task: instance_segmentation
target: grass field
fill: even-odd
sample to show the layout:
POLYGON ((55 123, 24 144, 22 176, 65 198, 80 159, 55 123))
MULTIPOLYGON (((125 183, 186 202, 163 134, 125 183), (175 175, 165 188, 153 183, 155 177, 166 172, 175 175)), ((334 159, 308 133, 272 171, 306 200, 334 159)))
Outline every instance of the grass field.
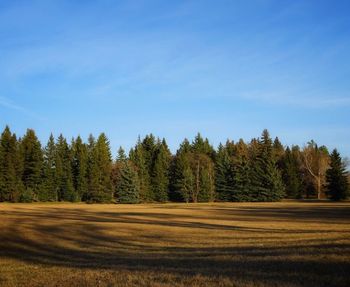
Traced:
POLYGON ((0 204, 0 286, 328 286, 350 286, 350 203, 308 202, 283 202, 277 203, 156 204, 148 205, 96 205, 59 203, 45 204, 0 204))

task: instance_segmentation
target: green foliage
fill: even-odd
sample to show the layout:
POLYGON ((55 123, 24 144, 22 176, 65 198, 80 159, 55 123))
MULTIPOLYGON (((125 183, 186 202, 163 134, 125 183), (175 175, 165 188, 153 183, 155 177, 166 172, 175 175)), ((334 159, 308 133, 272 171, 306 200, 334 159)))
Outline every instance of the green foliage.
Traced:
POLYGON ((163 141, 158 143, 158 147, 156 153, 154 165, 152 169, 152 185, 153 189, 154 199, 159 202, 164 202, 168 201, 169 179, 170 168, 172 157, 169 149, 164 139, 163 141))
POLYGON ((291 151, 288 146, 283 157, 282 164, 282 176, 284 184, 286 187, 286 194, 288 198, 302 198, 303 189, 304 189, 303 185, 304 185, 303 181, 302 172, 302 165, 300 157, 300 152, 298 147, 293 147, 291 151))
POLYGON ((20 168, 18 146, 16 135, 11 133, 10 128, 6 126, 1 136, 0 141, 0 201, 8 201, 15 202, 19 200, 19 197, 23 189, 21 178, 21 172, 20 168))
POLYGON ((89 139, 88 156, 88 192, 86 200, 89 202, 111 202, 113 197, 113 189, 111 177, 112 167, 112 162, 110 149, 109 142, 105 134, 101 133, 96 142, 91 135, 89 139))
POLYGON ((227 148, 220 144, 218 148, 218 151, 216 155, 215 168, 215 186, 218 200, 223 201, 231 201, 233 192, 234 194, 234 186, 232 168, 232 163, 227 148))
MULTIPOLYGON (((299 198, 320 192, 320 186, 324 185, 325 179, 317 174, 322 174, 329 166, 329 156, 327 148, 312 141, 302 151, 297 147, 285 148, 277 137, 273 142, 267 130, 264 130, 260 139, 254 138, 247 144, 241 139, 236 143, 228 140, 225 145, 220 144, 216 152, 207 139, 198 134, 191 143, 185 139, 173 157, 165 140, 156 139, 152 134, 146 136, 142 141, 139 137, 136 146, 129 151, 129 159, 121 147, 118 151, 117 161, 112 163, 109 142, 105 134, 101 133, 97 140, 91 135, 86 145, 79 136, 69 145, 63 135, 59 136, 56 143, 52 134, 43 150, 33 130, 28 129, 24 137, 18 140, 6 126, 0 138, 0 201, 22 202, 41 201, 69 201, 106 202, 117 201, 126 203, 180 201, 188 202, 229 201, 274 201, 282 199, 285 195, 289 198, 299 198), (307 167, 305 159, 309 159, 307 167)), ((345 179, 347 175, 345 169, 333 151, 331 168, 327 172, 327 195, 334 200, 344 199, 347 195, 348 184, 345 179)))
POLYGON ((39 201, 58 201, 58 189, 56 173, 56 147, 54 138, 52 134, 51 134, 48 142, 43 152, 43 181, 41 187, 41 191, 39 197, 39 201))
POLYGON ((42 180, 43 157, 43 153, 41 149, 41 145, 38 139, 35 134, 34 130, 28 129, 26 134, 20 143, 20 147, 21 157, 23 169, 22 174, 22 178, 23 184, 26 189, 31 189, 34 193, 34 197, 37 198, 40 191, 42 180))
POLYGON ((117 167, 117 171, 116 190, 115 190, 117 202, 122 203, 138 203, 140 200, 140 186, 138 178, 138 173, 131 161, 126 159, 124 151, 120 149, 118 154, 117 167))
POLYGON ((71 165, 72 159, 72 153, 70 148, 62 134, 58 138, 56 149, 55 166, 56 164, 56 177, 57 185, 58 201, 71 201, 73 202, 78 200, 78 196, 74 190, 71 165))
POLYGON ((198 134, 197 138, 189 148, 188 144, 186 140, 182 143, 175 158, 175 163, 173 175, 174 177, 172 185, 172 193, 177 193, 183 201, 189 202, 190 201, 194 202, 203 201, 201 202, 210 201, 214 201, 215 196, 214 163, 207 154, 199 152, 206 150, 200 148, 202 144, 206 145, 205 141, 202 141, 198 134))
POLYGON ((252 153, 253 155, 251 169, 252 167, 252 184, 251 188, 253 192, 252 197, 252 201, 276 201, 282 199, 284 196, 284 187, 280 171, 277 168, 276 161, 273 155, 273 150, 272 141, 267 130, 263 130, 262 137, 258 142, 253 142, 256 146, 256 150, 252 153))
POLYGON ((88 148, 83 142, 79 135, 72 143, 72 167, 73 185, 76 193, 79 200, 84 200, 87 198, 88 182, 87 172, 88 170, 88 148))
POLYGON ((334 149, 330 156, 330 167, 327 171, 326 176, 326 182, 327 194, 330 199, 336 201, 342 200, 346 199, 349 195, 349 185, 347 177, 348 176, 346 170, 345 165, 342 161, 340 155, 336 149, 334 149))

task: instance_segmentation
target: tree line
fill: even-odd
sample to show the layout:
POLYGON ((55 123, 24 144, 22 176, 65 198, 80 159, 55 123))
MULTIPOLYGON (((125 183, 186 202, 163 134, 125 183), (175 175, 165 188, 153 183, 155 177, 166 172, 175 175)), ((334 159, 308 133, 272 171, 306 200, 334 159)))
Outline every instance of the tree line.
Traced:
POLYGON ((91 134, 85 143, 80 136, 73 138, 70 142, 61 134, 55 139, 52 134, 44 147, 40 142, 33 129, 28 129, 25 135, 19 138, 6 126, 0 137, 0 201, 17 202, 49 201, 138 203, 143 202, 165 202, 169 201, 184 202, 241 201, 276 201, 286 198, 329 198, 335 200, 345 200, 349 193, 348 175, 345 162, 335 148, 330 154, 325 146, 318 146, 313 140, 301 149, 298 145, 284 147, 277 136, 273 141, 267 130, 263 131, 261 137, 246 142, 241 139, 236 142, 229 140, 216 149, 198 133, 192 142, 186 139, 182 142, 174 155, 170 151, 165 139, 156 138, 151 134, 139 139, 127 156, 122 147, 119 148, 117 158, 113 160, 108 138, 103 132, 95 139, 91 134))

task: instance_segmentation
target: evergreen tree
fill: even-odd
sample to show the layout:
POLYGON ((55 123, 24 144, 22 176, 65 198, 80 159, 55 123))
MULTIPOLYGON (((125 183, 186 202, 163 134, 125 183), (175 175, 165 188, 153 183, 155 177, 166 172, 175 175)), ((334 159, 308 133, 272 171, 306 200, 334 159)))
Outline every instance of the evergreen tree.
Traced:
POLYGON ((233 176, 231 166, 232 168, 230 157, 228 153, 227 148, 220 144, 218 148, 218 151, 216 155, 215 168, 215 187, 217 195, 218 200, 223 201, 231 201, 231 197, 234 192, 234 187, 233 176))
MULTIPOLYGON (((252 174, 253 170, 253 166, 251 160, 247 144, 241 139, 236 145, 236 155, 233 161, 232 173, 234 178, 233 180, 234 184, 234 191, 231 196, 231 201, 255 201, 253 196, 254 192, 254 188, 252 184, 252 180, 253 176, 252 174)), ((254 152, 250 151, 252 156, 254 156, 254 152)))
POLYGON ((187 203, 190 201, 192 190, 194 190, 194 178, 192 172, 191 166, 190 165, 189 156, 191 148, 189 141, 186 138, 181 144, 178 150, 174 159, 172 168, 171 173, 170 198, 174 201, 184 201, 187 203))
POLYGON ((121 147, 118 151, 117 165, 118 167, 118 174, 116 182, 116 198, 119 203, 138 203, 140 199, 139 195, 140 191, 139 181, 138 178, 138 174, 136 170, 131 161, 126 158, 124 150, 121 147))
POLYGON ((165 139, 160 143, 158 143, 157 156, 156 154, 155 162, 153 168, 152 184, 153 192, 155 200, 160 202, 164 202, 168 201, 169 180, 170 166, 172 157, 169 149, 166 143, 165 139))
POLYGON ((105 134, 101 133, 96 142, 92 136, 89 137, 89 153, 88 176, 88 190, 87 201, 92 202, 110 202, 113 197, 113 189, 111 176, 112 174, 112 162, 110 149, 109 142, 105 134))
POLYGON ((79 200, 78 196, 74 189, 71 162, 72 164, 72 153, 70 148, 65 138, 61 134, 58 139, 56 146, 56 175, 58 195, 58 201, 75 201, 79 200))
POLYGON ((87 147, 83 142, 80 136, 78 136, 77 139, 72 142, 72 154, 73 152, 72 164, 73 184, 79 200, 86 200, 88 188, 88 179, 87 175, 88 167, 88 151, 87 147))
POLYGON ((303 184, 301 169, 301 164, 298 159, 298 155, 299 151, 296 147, 293 147, 291 151, 288 146, 283 157, 282 164, 282 176, 283 180, 286 190, 286 194, 288 198, 302 198, 303 184))
POLYGON ((39 201, 58 201, 58 190, 56 174, 56 147, 54 138, 52 133, 49 138, 48 142, 43 152, 44 161, 43 166, 43 181, 41 189, 39 201))
POLYGON ((330 167, 326 173, 326 182, 327 194, 330 199, 336 201, 343 200, 347 198, 349 194, 349 185, 347 177, 348 176, 346 170, 345 166, 341 159, 340 155, 336 149, 334 149, 330 156, 330 167))
POLYGON ((28 129, 25 135, 21 141, 20 147, 22 164, 23 168, 22 173, 22 180, 25 188, 24 192, 21 196, 21 201, 27 201, 38 200, 38 196, 42 182, 43 152, 42 154, 41 145, 38 139, 35 134, 34 130, 28 129))
POLYGON ((20 180, 17 176, 17 151, 16 144, 17 142, 16 135, 11 133, 10 128, 6 126, 1 136, 0 141, 0 201, 10 201, 14 202, 18 201, 20 189, 21 185, 20 180))
POLYGON ((195 153, 199 153, 204 154, 208 156, 212 159, 214 159, 215 155, 215 151, 213 147, 210 144, 208 139, 206 137, 204 140, 200 133, 198 133, 195 138, 193 142, 192 141, 191 150, 195 153))
MULTIPOLYGON (((141 142, 139 137, 137 144, 134 148, 130 150, 129 157, 132 162, 137 169, 140 186, 140 200, 143 202, 147 202, 152 201, 154 197, 151 188, 151 179, 149 171, 149 165, 150 153, 145 151, 144 147, 141 142)), ((148 142, 152 141, 147 139, 147 146, 149 146, 148 142)), ((153 148, 148 147, 149 151, 153 148)))
POLYGON ((262 137, 258 142, 258 148, 254 159, 252 178, 253 200, 258 201, 274 201, 282 199, 284 195, 284 187, 281 175, 277 168, 275 159, 273 153, 272 141, 267 130, 263 130, 262 137))

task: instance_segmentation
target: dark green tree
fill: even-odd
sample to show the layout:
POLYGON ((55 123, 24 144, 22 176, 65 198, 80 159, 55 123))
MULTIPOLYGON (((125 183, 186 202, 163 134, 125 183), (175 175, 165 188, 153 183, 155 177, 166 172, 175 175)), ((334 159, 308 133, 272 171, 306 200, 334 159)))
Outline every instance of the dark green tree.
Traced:
POLYGON ((349 195, 349 189, 348 176, 345 165, 342 160, 338 152, 335 148, 330 156, 330 167, 326 173, 326 182, 327 196, 332 200, 337 201, 346 199, 349 195))
POLYGON ((140 187, 138 178, 138 174, 132 162, 126 158, 124 150, 121 147, 118 151, 118 157, 116 162, 117 168, 116 187, 115 191, 115 195, 117 202, 122 203, 138 203, 140 200, 140 187))
POLYGON ((129 157, 132 162, 136 168, 138 175, 140 186, 140 201, 145 202, 149 202, 154 200, 154 197, 151 185, 151 178, 149 169, 151 165, 149 164, 150 156, 150 150, 151 150, 149 142, 153 141, 151 138, 147 140, 147 145, 149 150, 147 153, 139 137, 136 147, 130 150, 129 157))
POLYGON ((277 167, 275 157, 274 159, 272 141, 267 130, 265 129, 262 134, 261 138, 256 144, 257 149, 253 151, 254 157, 253 156, 252 175, 252 181, 253 201, 276 201, 282 199, 284 196, 284 187, 282 179, 281 174, 277 167))
POLYGON ((56 173, 56 149, 55 140, 52 133, 49 138, 48 142, 43 152, 44 163, 43 164, 43 179, 39 201, 58 201, 58 189, 56 173))
POLYGON ((154 199, 159 202, 164 202, 168 201, 169 182, 170 167, 172 158, 171 153, 164 138, 161 143, 159 141, 156 156, 153 168, 152 180, 152 184, 154 199))
POLYGON ((227 148, 220 144, 218 148, 218 151, 216 155, 215 166, 215 187, 217 195, 217 199, 221 201, 231 201, 235 186, 234 187, 232 168, 232 164, 230 156, 229 156, 227 148))
POLYGON ((20 193, 21 189, 21 184, 20 179, 17 175, 17 165, 18 157, 17 146, 17 142, 16 135, 11 133, 10 129, 7 125, 1 135, 0 142, 0 201, 10 201, 15 202, 19 200, 20 193))
POLYGON ((79 200, 78 196, 74 189, 73 183, 72 168, 71 166, 72 162, 72 153, 71 149, 63 135, 61 134, 58 138, 56 146, 56 176, 58 192, 58 201, 70 201, 74 202, 79 200))
POLYGON ((87 175, 88 167, 88 150, 87 146, 83 142, 79 135, 72 143, 72 164, 73 184, 79 200, 86 200, 88 188, 88 179, 87 175))
POLYGON ((96 142, 92 136, 89 137, 89 143, 88 147, 89 153, 88 176, 88 189, 87 202, 110 202, 113 197, 113 188, 111 176, 112 174, 112 162, 110 149, 109 142, 105 134, 101 133, 96 142))
POLYGON ((33 129, 28 129, 25 135, 20 143, 20 148, 22 164, 22 180, 25 188, 24 192, 21 196, 21 201, 27 201, 38 200, 41 186, 42 182, 43 154, 40 143, 33 129))
POLYGON ((303 186, 303 181, 302 166, 300 158, 300 152, 298 147, 292 147, 292 151, 288 146, 284 154, 282 162, 282 176, 285 187, 286 193, 287 198, 302 198, 303 186))

